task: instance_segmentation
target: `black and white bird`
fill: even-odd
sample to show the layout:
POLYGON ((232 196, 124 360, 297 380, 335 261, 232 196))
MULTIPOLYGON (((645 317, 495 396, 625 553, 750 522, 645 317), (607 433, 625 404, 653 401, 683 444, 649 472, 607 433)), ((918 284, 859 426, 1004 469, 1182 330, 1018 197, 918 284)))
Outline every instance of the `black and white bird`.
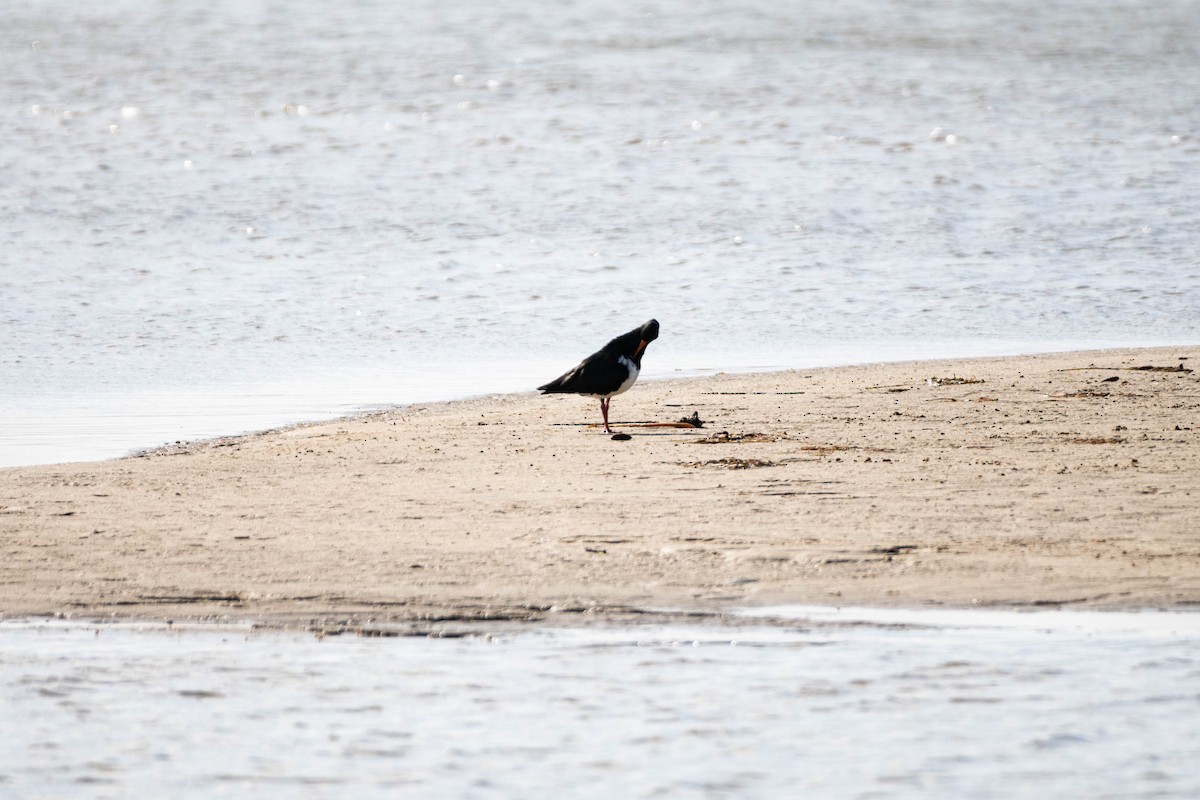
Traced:
POLYGON ((586 358, 575 367, 558 378, 538 388, 543 393, 571 393, 600 398, 605 433, 612 433, 608 419, 609 402, 612 397, 628 390, 635 382, 641 369, 641 359, 649 343, 659 336, 659 323, 652 318, 640 327, 613 339, 600 350, 586 358))

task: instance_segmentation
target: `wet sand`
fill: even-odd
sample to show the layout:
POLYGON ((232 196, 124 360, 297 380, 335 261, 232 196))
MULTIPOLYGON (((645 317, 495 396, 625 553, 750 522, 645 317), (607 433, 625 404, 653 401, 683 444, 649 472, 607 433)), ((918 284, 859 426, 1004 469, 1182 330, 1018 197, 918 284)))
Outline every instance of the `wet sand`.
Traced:
POLYGON ((1200 346, 845 367, 640 383, 612 403, 615 425, 633 438, 616 442, 600 431, 598 402, 573 396, 512 395, 407 407, 350 419, 180 446, 115 461, 0 470, 0 614, 193 620, 245 620, 288 625, 531 619, 799 603, 886 606, 1083 606, 1097 608, 1200 607, 1200 424, 1200 346), (650 427, 697 415, 704 427, 650 427))

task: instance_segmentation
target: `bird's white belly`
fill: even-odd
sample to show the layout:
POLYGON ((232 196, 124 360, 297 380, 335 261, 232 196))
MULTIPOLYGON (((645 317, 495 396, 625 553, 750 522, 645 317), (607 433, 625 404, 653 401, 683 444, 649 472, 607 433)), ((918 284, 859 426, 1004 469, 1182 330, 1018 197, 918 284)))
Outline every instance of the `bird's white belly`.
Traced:
POLYGON ((607 394, 594 394, 589 396, 600 398, 610 398, 616 395, 623 393, 631 388, 637 380, 640 370, 638 366, 631 360, 624 356, 618 357, 618 362, 629 370, 629 377, 614 391, 607 394))

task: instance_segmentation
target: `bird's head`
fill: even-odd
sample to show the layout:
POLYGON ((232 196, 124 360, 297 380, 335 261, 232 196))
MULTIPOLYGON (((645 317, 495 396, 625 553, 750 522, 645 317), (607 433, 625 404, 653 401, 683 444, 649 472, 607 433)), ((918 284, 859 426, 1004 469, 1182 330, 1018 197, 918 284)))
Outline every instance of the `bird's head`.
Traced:
POLYGON ((633 356, 634 362, 640 365, 640 361, 641 357, 649 343, 658 338, 659 332, 659 324, 656 319, 651 319, 638 329, 639 341, 633 356))

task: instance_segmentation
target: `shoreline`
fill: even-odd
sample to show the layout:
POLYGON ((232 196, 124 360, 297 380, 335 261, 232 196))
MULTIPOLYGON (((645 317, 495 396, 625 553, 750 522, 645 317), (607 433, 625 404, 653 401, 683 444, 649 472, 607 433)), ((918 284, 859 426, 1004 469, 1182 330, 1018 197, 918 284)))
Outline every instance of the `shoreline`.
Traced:
POLYGON ((613 402, 614 426, 633 435, 632 441, 614 442, 591 426, 600 418, 592 399, 521 394, 424 404, 162 448, 117 460, 0 469, 0 531, 7 553, 0 571, 0 618, 62 616, 81 619, 242 621, 296 628, 361 622, 432 625, 647 615, 656 608, 708 614, 731 608, 802 604, 830 606, 1148 609, 1200 609, 1200 551, 1193 534, 1200 521, 1200 406, 1200 345, 893 363, 645 381, 613 402), (698 429, 636 426, 672 422, 696 413, 705 423, 698 429))
MULTIPOLYGON (((574 354, 555 357, 539 353, 537 360, 488 357, 481 372, 478 358, 466 363, 441 363, 433 374, 424 373, 416 383, 379 378, 379 370, 356 366, 334 374, 323 387, 314 389, 307 379, 275 377, 257 383, 207 384, 186 387, 173 384, 104 389, 87 395, 74 391, 25 396, 20 391, 6 403, 0 397, 0 469, 120 459, 170 445, 249 435, 318 422, 326 422, 410 405, 468 400, 527 391, 574 360, 574 354), (493 387, 482 392, 475 388, 481 384, 493 387)), ((1015 357, 1070 352, 1173 347, 1172 343, 1153 342, 1057 341, 1053 342, 948 340, 919 346, 913 343, 825 345, 806 353, 803 366, 786 366, 797 358, 761 353, 759 357, 710 358, 690 355, 691 365, 658 371, 650 364, 639 380, 643 383, 727 374, 768 374, 776 372, 880 364, 1015 357), (718 369, 709 363, 733 364, 718 369)))

